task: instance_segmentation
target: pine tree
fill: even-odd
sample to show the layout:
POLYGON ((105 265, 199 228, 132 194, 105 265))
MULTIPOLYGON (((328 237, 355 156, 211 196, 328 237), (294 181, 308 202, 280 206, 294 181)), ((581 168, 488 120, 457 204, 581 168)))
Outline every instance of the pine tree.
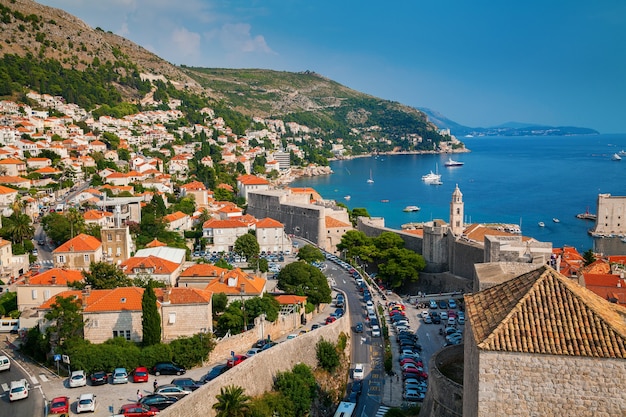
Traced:
POLYGON ((152 285, 148 285, 143 294, 142 299, 142 310, 143 314, 142 318, 143 340, 143 344, 146 346, 157 344, 161 341, 161 323, 160 316, 158 312, 156 295, 155 294, 152 285))

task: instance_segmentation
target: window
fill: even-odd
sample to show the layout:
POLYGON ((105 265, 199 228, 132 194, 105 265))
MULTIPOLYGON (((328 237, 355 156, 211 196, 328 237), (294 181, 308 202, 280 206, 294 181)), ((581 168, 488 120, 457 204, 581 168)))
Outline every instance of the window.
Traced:
POLYGON ((169 317, 168 322, 170 324, 175 324, 176 322, 176 313, 169 313, 169 317))
POLYGON ((121 256, 121 247, 118 246, 116 252, 116 256, 119 256, 117 257, 121 256))
POLYGON ((44 289, 44 301, 49 299, 50 297, 50 290, 46 289, 45 291, 44 289))
POLYGON ((88 254, 85 254, 84 257, 84 262, 89 263, 90 259, 88 254))
POLYGON ((129 341, 131 340, 131 331, 129 330, 113 330, 113 337, 122 337, 129 341))
POLYGON ((59 255, 58 259, 59 263, 65 263, 65 256, 63 255, 59 255))
POLYGON ((118 233, 116 236, 116 239, 118 242, 122 240, 121 237, 120 233, 119 235, 118 233))
POLYGON ((107 239, 110 243, 113 239, 113 238, 111 233, 108 233, 107 235, 107 239))
POLYGON ((38 295, 36 289, 34 289, 31 291, 32 299, 35 300, 36 300, 38 295))

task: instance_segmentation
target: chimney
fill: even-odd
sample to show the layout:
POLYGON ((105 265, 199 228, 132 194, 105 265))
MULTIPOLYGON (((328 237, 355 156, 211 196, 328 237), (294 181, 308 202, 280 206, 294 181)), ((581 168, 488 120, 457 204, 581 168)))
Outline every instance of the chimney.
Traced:
POLYGON ((92 286, 88 285, 82 290, 81 294, 82 296, 82 305, 84 308, 87 304, 87 301, 91 291, 91 287, 92 286))
POLYGON ((29 275, 25 275, 24 277, 24 281, 25 285, 29 285, 30 283, 30 277, 29 275))
POLYGON ((57 278, 54 274, 51 278, 51 281, 52 285, 56 285, 57 283, 57 278))
POLYGON ((163 304, 170 304, 170 293, 171 289, 169 288, 165 288, 163 292, 163 304))

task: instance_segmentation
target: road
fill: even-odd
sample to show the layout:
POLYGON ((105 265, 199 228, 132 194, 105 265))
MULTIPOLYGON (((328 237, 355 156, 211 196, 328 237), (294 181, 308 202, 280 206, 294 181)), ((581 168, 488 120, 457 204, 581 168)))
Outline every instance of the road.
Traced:
POLYGON ((44 399, 39 382, 36 378, 31 378, 23 367, 9 355, 7 351, 0 349, 0 354, 7 356, 11 359, 11 370, 0 372, 0 386, 2 389, 2 404, 0 407, 0 416, 5 417, 37 416, 43 415, 44 405, 44 399), (9 399, 9 387, 11 381, 23 379, 24 377, 29 383, 31 387, 28 398, 11 402, 9 399))

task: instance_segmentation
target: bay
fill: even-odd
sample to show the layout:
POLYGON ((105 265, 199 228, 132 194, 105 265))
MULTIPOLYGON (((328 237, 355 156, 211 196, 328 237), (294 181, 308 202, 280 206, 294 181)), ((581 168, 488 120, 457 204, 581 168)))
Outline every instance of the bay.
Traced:
POLYGON ((505 223, 520 224, 523 235, 553 243, 553 247, 572 246, 582 252, 594 247, 594 243, 602 243, 604 249, 615 254, 626 252, 626 244, 605 239, 594 239, 586 232, 594 226, 594 222, 577 219, 576 214, 588 211, 595 213, 598 193, 608 193, 615 196, 626 196, 626 158, 622 161, 612 161, 612 155, 626 148, 626 133, 559 137, 495 137, 461 138, 471 152, 450 155, 426 154, 383 155, 333 161, 329 164, 335 173, 327 176, 300 178, 289 185, 296 187, 313 187, 326 199, 333 199, 352 208, 365 206, 372 217, 385 217, 385 226, 399 229, 402 224, 440 219, 448 221, 451 196, 457 183, 462 193, 465 211, 465 223, 505 223), (443 185, 428 185, 420 178, 432 170, 441 173, 443 185), (452 167, 443 166, 448 157, 464 162, 464 166, 452 167), (403 208, 410 205, 420 206, 419 212, 403 212, 403 208), (546 227, 539 227, 538 222, 543 222, 546 227), (369 184, 370 172, 374 182, 369 184), (558 223, 553 222, 553 218, 560 219, 558 223))

